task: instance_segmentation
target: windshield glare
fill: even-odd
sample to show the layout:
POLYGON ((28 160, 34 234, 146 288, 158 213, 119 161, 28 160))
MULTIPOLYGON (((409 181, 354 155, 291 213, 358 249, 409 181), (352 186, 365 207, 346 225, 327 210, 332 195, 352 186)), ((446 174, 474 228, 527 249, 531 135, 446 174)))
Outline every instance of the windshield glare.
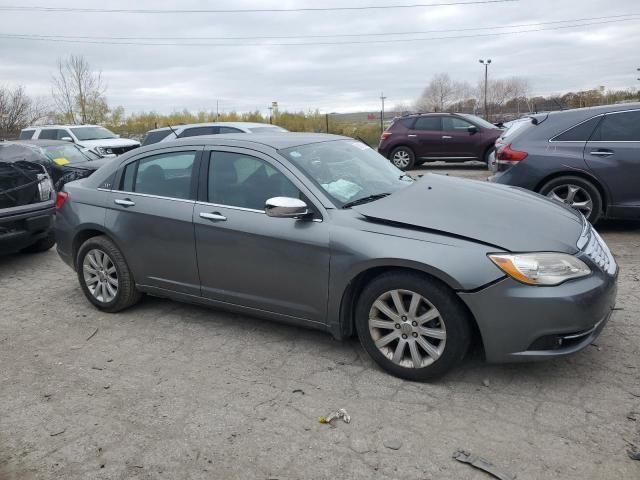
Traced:
POLYGON ((79 141, 91 140, 110 139, 117 138, 117 136, 113 133, 107 129, 102 127, 78 127, 74 128, 70 128, 79 141))
POLYGON ((394 166, 386 159, 362 142, 354 140, 341 140, 311 144, 280 150, 280 153, 293 163, 330 197, 337 206, 341 207, 346 204, 373 195, 390 194, 411 184, 413 179, 394 166))
POLYGON ((94 159, 97 157, 91 157, 82 152, 79 148, 74 145, 68 144, 67 145, 57 146, 51 146, 43 148, 45 155, 51 160, 58 164, 77 163, 89 161, 94 159))
POLYGON ((468 120, 480 127, 487 129, 496 129, 499 128, 489 122, 477 116, 469 114, 457 114, 460 116, 467 119, 468 120))

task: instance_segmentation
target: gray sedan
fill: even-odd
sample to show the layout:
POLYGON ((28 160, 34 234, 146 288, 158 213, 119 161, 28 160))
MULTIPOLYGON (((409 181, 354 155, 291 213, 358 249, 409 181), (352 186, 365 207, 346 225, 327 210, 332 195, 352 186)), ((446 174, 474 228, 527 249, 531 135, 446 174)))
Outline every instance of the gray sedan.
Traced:
POLYGON ((487 360, 499 362, 548 358, 573 353, 590 344, 603 328, 615 304, 617 266, 608 248, 584 217, 567 207, 518 189, 432 174, 414 181, 360 141, 332 135, 290 133, 255 137, 235 135, 190 138, 137 149, 100 168, 92 177, 67 184, 58 197, 56 226, 58 253, 75 270, 86 298, 102 311, 116 312, 134 305, 143 293, 226 309, 328 331, 338 340, 356 334, 371 357, 386 371, 411 380, 426 380, 442 374, 461 360, 473 338, 483 345, 487 360))

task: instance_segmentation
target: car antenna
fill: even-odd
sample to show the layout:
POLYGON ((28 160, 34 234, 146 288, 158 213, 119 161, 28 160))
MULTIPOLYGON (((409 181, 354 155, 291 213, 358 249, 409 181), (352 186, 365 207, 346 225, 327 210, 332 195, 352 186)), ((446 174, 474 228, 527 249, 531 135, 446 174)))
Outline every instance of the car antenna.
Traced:
POLYGON ((167 124, 167 126, 176 137, 177 138, 178 138, 178 134, 177 133, 171 125, 167 124))

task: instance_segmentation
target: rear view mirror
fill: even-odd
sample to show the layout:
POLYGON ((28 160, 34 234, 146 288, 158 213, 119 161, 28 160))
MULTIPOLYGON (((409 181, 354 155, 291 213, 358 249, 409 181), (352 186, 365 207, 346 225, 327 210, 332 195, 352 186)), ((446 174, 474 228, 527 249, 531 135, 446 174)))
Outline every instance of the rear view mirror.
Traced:
POLYGON ((67 136, 63 137, 62 137, 59 139, 63 141, 72 142, 73 144, 73 139, 71 137, 67 136))
POLYGON ((309 212, 308 208, 305 202, 299 199, 290 197, 274 197, 267 200, 265 204, 265 212, 267 216, 279 218, 298 218, 307 215, 309 212))
POLYGON ((468 132, 471 134, 474 134, 478 132, 478 128, 476 126, 472 125, 471 124, 468 128, 468 132))

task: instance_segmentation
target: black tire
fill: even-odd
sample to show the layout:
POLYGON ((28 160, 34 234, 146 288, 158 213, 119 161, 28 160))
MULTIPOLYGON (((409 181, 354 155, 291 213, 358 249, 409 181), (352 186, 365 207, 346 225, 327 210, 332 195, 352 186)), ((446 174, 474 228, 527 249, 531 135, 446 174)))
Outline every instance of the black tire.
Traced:
POLYGON ((490 164, 490 158, 491 154, 495 152, 495 147, 491 147, 485 152, 483 160, 485 164, 486 162, 487 168, 489 168, 490 164))
POLYGON ((404 171, 409 170, 415 166, 415 155, 412 149, 405 146, 401 146, 394 149, 391 153, 389 157, 390 161, 398 168, 404 171))
POLYGON ((106 312, 113 313, 123 310, 133 305, 139 301, 141 297, 141 293, 136 289, 133 277, 124 257, 116 245, 107 236, 97 236, 89 239, 83 243, 79 249, 76 259, 76 268, 79 282, 85 295, 90 302, 99 309, 106 312), (106 254, 115 268, 117 287, 115 295, 112 300, 104 301, 99 299, 91 292, 85 277, 84 261, 88 254, 97 250, 106 254))
MULTIPOLYGON (((415 381, 426 381, 442 376, 464 358, 469 346, 471 334, 470 322, 467 311, 451 289, 438 281, 422 274, 407 272, 391 272, 380 276, 371 281, 363 290, 357 302, 355 317, 355 326, 362 346, 379 366, 394 376, 415 381), (420 367, 399 365, 385 355, 377 346, 369 327, 369 317, 375 301, 393 290, 401 290, 419 294, 438 310, 439 315, 436 319, 424 322, 429 328, 444 328, 446 336, 444 343, 440 340, 435 340, 438 344, 437 348, 443 348, 436 360, 426 354, 425 348, 420 348, 424 361, 433 363, 420 367)), ((403 326, 398 330, 399 323, 394 325, 395 330, 381 330, 390 334, 403 335, 412 318, 409 313, 409 319, 401 322, 403 326)), ((399 337, 384 347, 395 351, 402 341, 399 337)), ((406 342, 403 351, 410 356, 410 345, 406 342)), ((417 333, 406 332, 407 342, 417 333)), ((390 316, 383 321, 396 322, 390 316)), ((404 304, 408 312, 409 308, 405 297, 404 304)), ((379 341, 386 333, 378 338, 379 341)), ((411 361, 405 358, 404 362, 411 361)))
POLYGON ((562 192, 570 187, 579 187, 582 191, 575 196, 576 200, 581 200, 588 196, 592 203, 592 207, 590 213, 582 212, 590 223, 594 224, 601 218, 603 211, 603 204, 602 197, 597 187, 591 182, 581 177, 568 175, 556 178, 549 181, 540 188, 539 193, 549 197, 554 192, 559 192, 559 195, 562 196, 562 192))
POLYGON ((39 253, 47 251, 51 249, 56 243, 55 234, 53 231, 50 231, 47 236, 40 239, 28 247, 24 248, 21 252, 28 253, 39 253))

